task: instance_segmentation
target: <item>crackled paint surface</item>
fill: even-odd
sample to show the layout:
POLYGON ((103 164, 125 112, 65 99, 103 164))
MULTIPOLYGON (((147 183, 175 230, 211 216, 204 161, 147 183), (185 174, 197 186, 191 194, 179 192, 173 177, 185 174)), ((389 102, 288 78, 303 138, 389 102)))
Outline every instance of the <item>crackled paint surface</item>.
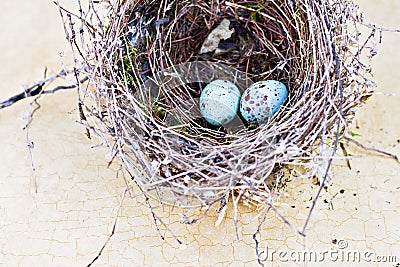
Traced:
MULTIPOLYGON (((35 145, 33 155, 37 170, 38 193, 34 192, 33 177, 23 129, 25 122, 19 118, 29 111, 29 100, 0 111, 0 266, 86 266, 96 255, 111 231, 115 216, 124 188, 124 180, 115 178, 116 165, 107 169, 106 150, 102 148, 90 148, 94 143, 86 138, 84 129, 75 122, 78 118, 75 95, 73 91, 43 96, 40 102, 42 107, 36 114, 30 129, 30 137, 35 145)), ((370 251, 377 255, 396 256, 400 261, 400 227, 398 221, 400 205, 399 165, 390 159, 365 154, 354 147, 348 147, 348 153, 365 155, 352 160, 352 170, 347 169, 345 162, 336 162, 332 174, 334 184, 324 191, 309 225, 306 238, 301 238, 271 212, 262 228, 260 235, 260 248, 268 258, 264 257, 266 265, 282 266, 305 265, 271 256, 273 251, 287 252, 313 250, 321 253, 348 244, 342 251, 370 251)), ((95 266, 257 266, 253 235, 261 218, 254 219, 256 212, 243 206, 238 217, 238 242, 232 220, 234 215, 230 207, 227 211, 227 218, 217 227, 213 226, 217 219, 215 212, 195 225, 182 225, 177 210, 159 209, 160 215, 183 243, 179 245, 172 236, 160 226, 164 241, 157 232, 148 209, 136 200, 127 197, 122 207, 115 234, 95 266)), ((4 67, 0 73, 0 100, 19 92, 23 83, 32 83, 42 77, 44 65, 50 74, 59 71, 62 63, 69 65, 72 59, 64 37, 57 10, 51 2, 43 0, 31 1, 15 1, 3 0, 0 5, 1 48, 0 61, 4 67)), ((362 135, 356 139, 365 144, 400 154, 400 120, 393 119, 400 113, 399 96, 376 95, 359 111, 352 129, 362 135)), ((400 69, 400 56, 394 52, 400 42, 400 34, 384 33, 378 56, 373 64, 380 92, 400 94, 397 77, 400 69)), ((317 187, 308 181, 296 181, 291 184, 277 207, 295 226, 301 228, 306 218, 311 196, 315 195, 317 187)), ((395 0, 379 1, 359 1, 371 21, 390 27, 400 26, 400 2, 395 0)), ((331 261, 315 263, 316 266, 331 265, 331 261)))

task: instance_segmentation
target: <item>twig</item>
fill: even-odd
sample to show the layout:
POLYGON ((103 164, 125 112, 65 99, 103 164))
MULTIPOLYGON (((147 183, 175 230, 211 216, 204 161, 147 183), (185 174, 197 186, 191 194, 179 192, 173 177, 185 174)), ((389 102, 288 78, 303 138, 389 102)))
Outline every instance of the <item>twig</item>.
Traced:
MULTIPOLYGON (((63 69, 59 72, 41 81, 37 82, 30 86, 24 89, 24 91, 5 100, 0 102, 0 110, 6 107, 10 106, 23 99, 40 95, 45 94, 52 94, 60 90, 68 90, 76 88, 79 84, 75 84, 64 86, 58 86, 54 88, 48 90, 44 90, 44 86, 48 83, 60 78, 66 77, 66 76, 73 71, 63 69)), ((87 81, 88 77, 86 76, 78 82, 83 83, 87 81)))
POLYGON ((372 148, 364 146, 364 145, 357 141, 349 137, 344 137, 345 140, 352 143, 361 148, 367 151, 369 151, 384 155, 389 157, 393 159, 398 163, 400 164, 400 161, 398 156, 389 152, 384 151, 376 148, 372 148))
POLYGON ((261 227, 266 220, 266 217, 270 208, 270 206, 266 211, 263 217, 263 218, 259 224, 258 224, 256 232, 253 235, 253 239, 255 242, 255 250, 257 258, 258 264, 262 266, 264 266, 264 264, 261 259, 261 254, 265 253, 264 251, 260 251, 260 242, 258 238, 257 239, 257 235, 259 235, 261 231, 261 227))
POLYGON ((368 28, 377 30, 381 32, 389 32, 400 33, 400 29, 395 29, 383 27, 374 25, 375 24, 367 23, 360 23, 364 26, 368 28))
POLYGON ((40 93, 30 104, 31 109, 35 103, 36 107, 32 109, 31 113, 29 115, 28 120, 26 124, 23 129, 24 130, 26 131, 26 135, 25 135, 27 147, 29 152, 30 162, 31 160, 31 166, 34 178, 34 185, 35 193, 39 192, 38 191, 37 178, 36 167, 35 165, 33 156, 34 142, 30 140, 29 135, 29 133, 30 125, 33 120, 33 116, 36 112, 36 111, 40 109, 40 104, 36 101, 40 98, 41 94, 40 93))
MULTIPOLYGON (((155 207, 150 203, 150 199, 148 195, 149 191, 145 191, 137 181, 136 179, 132 179, 142 193, 141 195, 144 197, 144 200, 152 215, 153 221, 156 228, 157 232, 162 240, 165 240, 164 236, 161 234, 160 229, 157 224, 157 221, 161 223, 165 228, 173 237, 177 242, 177 243, 181 245, 183 243, 168 226, 154 211, 155 207)), ((128 170, 127 170, 129 174, 131 177, 136 177, 128 170)))
MULTIPOLYGON (((25 139, 26 137, 26 142, 29 153, 29 155, 31 162, 31 166, 34 178, 34 185, 35 193, 39 192, 38 191, 37 177, 36 168, 33 156, 34 142, 30 140, 29 136, 29 132, 30 126, 33 120, 33 116, 41 107, 37 100, 41 97, 43 91, 39 91, 39 92, 35 99, 31 102, 30 101, 31 112, 28 117, 26 125, 22 128, 26 131, 25 139), (33 108, 33 104, 37 104, 35 108, 33 108)), ((45 67, 44 72, 44 80, 46 80, 47 70, 45 67)), ((39 85, 39 88, 42 89, 43 85, 41 85, 43 84, 39 85)), ((28 88, 28 89, 32 89, 35 87, 30 87, 32 88, 28 88)))
POLYGON ((115 218, 111 233, 109 235, 107 239, 100 250, 97 255, 87 266, 88 267, 92 266, 99 258, 101 255, 103 251, 115 233, 117 222, 120 215, 120 211, 124 200, 126 195, 126 194, 130 189, 131 188, 127 187, 125 189, 121 200, 116 213, 116 218, 115 218))
POLYGON ((269 206, 282 221, 289 226, 292 230, 298 234, 303 237, 305 237, 304 228, 303 231, 301 231, 298 229, 284 217, 272 203, 268 203, 269 206))
POLYGON ((343 154, 345 157, 346 163, 348 168, 351 170, 351 166, 350 162, 349 155, 343 143, 342 142, 338 143, 340 144, 340 148, 342 149, 343 154))

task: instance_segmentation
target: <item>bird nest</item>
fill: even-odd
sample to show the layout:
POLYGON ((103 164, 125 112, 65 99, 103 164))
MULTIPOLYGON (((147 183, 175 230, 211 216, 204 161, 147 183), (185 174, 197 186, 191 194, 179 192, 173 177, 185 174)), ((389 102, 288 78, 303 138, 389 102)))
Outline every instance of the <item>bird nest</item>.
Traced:
POLYGON ((90 1, 89 10, 74 14, 64 10, 67 34, 75 53, 78 73, 89 76, 92 87, 79 88, 79 100, 83 118, 92 136, 96 135, 110 147, 112 159, 117 159, 144 193, 162 202, 184 207, 228 202, 231 196, 254 204, 269 203, 279 195, 288 181, 295 178, 317 176, 323 185, 327 183, 329 168, 340 138, 350 133, 348 127, 355 111, 371 94, 370 67, 362 62, 376 52, 370 44, 372 35, 361 40, 359 27, 363 21, 352 1, 324 0, 311 1, 271 0, 246 1, 234 0, 144 0, 140 1, 117 1, 104 7, 90 1), (226 127, 209 125, 199 112, 198 99, 205 85, 215 79, 229 80, 237 85, 242 92, 254 82, 271 79, 280 81, 287 86, 290 95, 276 114, 259 124, 243 123, 239 116, 234 125, 226 127))

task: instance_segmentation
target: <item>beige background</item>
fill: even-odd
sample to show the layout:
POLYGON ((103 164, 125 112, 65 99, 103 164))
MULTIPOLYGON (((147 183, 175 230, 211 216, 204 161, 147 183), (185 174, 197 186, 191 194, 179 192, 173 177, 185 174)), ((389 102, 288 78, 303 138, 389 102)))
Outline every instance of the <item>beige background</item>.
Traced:
MULTIPOLYGON (((28 138, 36 144, 33 153, 39 193, 35 193, 33 174, 26 144, 26 132, 22 130, 31 109, 27 100, 0 111, 0 266, 86 266, 96 255, 110 233, 124 188, 124 180, 115 176, 117 166, 107 167, 106 148, 91 148, 96 144, 86 138, 84 128, 77 123, 76 97, 74 90, 40 98, 41 109, 35 114, 28 138)), ((305 239, 301 238, 271 212, 263 225, 260 237, 260 249, 266 251, 309 251, 371 252, 373 256, 396 256, 400 262, 400 231, 399 218, 400 196, 400 165, 390 159, 365 153, 353 147, 348 147, 349 153, 363 155, 352 160, 352 170, 347 170, 345 162, 337 161, 332 172, 333 184, 322 196, 313 215, 305 239), (347 248, 343 249, 333 243, 334 239, 347 241, 347 248)), ((236 240, 232 208, 227 211, 228 218, 218 227, 214 227, 215 213, 194 225, 182 225, 179 220, 179 210, 161 209, 157 211, 183 243, 179 245, 166 229, 160 225, 160 233, 165 236, 165 242, 159 237, 148 209, 139 203, 141 199, 126 198, 123 204, 115 234, 94 266, 159 266, 214 265, 252 266, 257 265, 252 236, 261 218, 255 219, 256 212, 241 206, 238 229, 240 241, 236 240)), ((44 66, 48 66, 48 74, 58 72, 63 65, 71 66, 71 55, 65 40, 61 22, 55 5, 46 0, 27 1, 19 0, 1 0, 0 5, 0 100, 22 91, 21 84, 32 84, 43 76, 44 66)), ((385 33, 373 64, 375 79, 379 86, 378 91, 395 95, 376 95, 357 114, 353 130, 362 135, 356 139, 368 146, 377 147, 400 155, 399 87, 400 56, 399 52, 400 34, 385 33)), ((315 195, 316 187, 309 181, 293 182, 278 208, 297 227, 301 228, 307 215, 310 197, 315 195)), ((371 22, 393 28, 400 28, 400 2, 396 0, 374 1, 364 0, 359 3, 371 22)), ((275 260, 267 259, 266 265, 304 265, 304 262, 283 262, 285 255, 280 261, 275 253, 275 260)), ((315 265, 342 263, 328 259, 315 265)), ((370 263, 379 266, 393 266, 393 263, 370 263)))

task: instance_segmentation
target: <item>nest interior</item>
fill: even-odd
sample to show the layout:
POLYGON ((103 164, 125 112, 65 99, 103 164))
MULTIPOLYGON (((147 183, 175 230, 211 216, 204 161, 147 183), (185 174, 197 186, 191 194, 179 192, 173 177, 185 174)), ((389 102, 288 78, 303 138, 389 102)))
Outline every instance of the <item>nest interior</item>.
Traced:
POLYGON ((90 46, 75 46, 84 67, 80 70, 89 75, 95 89, 81 91, 80 100, 88 117, 92 118, 90 128, 108 144, 112 151, 146 194, 150 194, 162 202, 182 206, 207 205, 220 201, 226 203, 230 195, 238 195, 245 199, 256 202, 270 201, 271 196, 279 195, 287 180, 297 176, 324 176, 329 158, 333 155, 340 137, 349 133, 348 124, 354 114, 355 108, 362 104, 371 94, 370 68, 363 61, 364 51, 373 52, 367 45, 373 36, 361 40, 359 27, 363 21, 352 1, 315 1, 267 0, 250 1, 228 0, 213 1, 199 0, 145 0, 141 1, 118 1, 108 8, 106 19, 91 15, 92 22, 82 24, 89 34, 90 46), (197 99, 206 82, 187 79, 172 79, 173 75, 165 75, 177 71, 178 66, 185 66, 185 73, 200 72, 209 79, 222 78, 246 83, 269 79, 279 80, 287 85, 290 95, 282 108, 269 120, 259 125, 248 125, 236 131, 209 125, 199 116, 187 116, 198 113, 197 99), (218 43, 217 52, 199 53, 204 41, 223 20, 228 20, 232 35, 218 43), (293 166, 301 166, 305 172, 298 174, 293 166))

